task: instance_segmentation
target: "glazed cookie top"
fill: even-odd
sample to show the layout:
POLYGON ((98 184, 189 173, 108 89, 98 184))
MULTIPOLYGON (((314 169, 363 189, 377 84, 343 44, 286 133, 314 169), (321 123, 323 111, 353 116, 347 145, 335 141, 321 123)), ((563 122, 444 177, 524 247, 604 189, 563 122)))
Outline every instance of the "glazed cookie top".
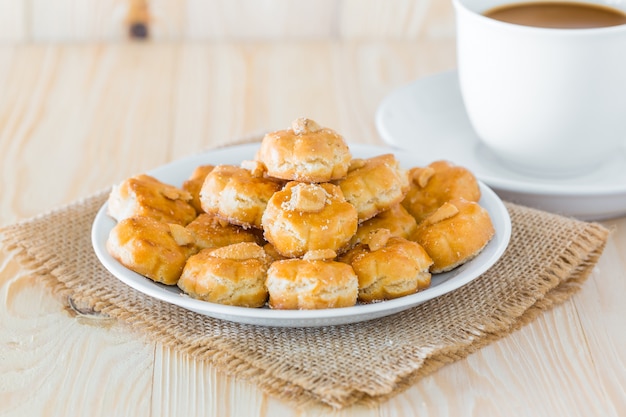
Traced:
POLYGON ((346 248, 356 231, 358 216, 355 207, 346 201, 339 187, 330 183, 316 184, 289 182, 284 189, 274 194, 268 204, 262 220, 265 238, 270 242, 281 255, 289 257, 303 256, 307 252, 313 250, 328 249, 340 252, 346 248))
POLYGON ((292 124, 290 129, 276 131, 265 135, 257 154, 256 159, 264 163, 270 176, 282 179, 318 183, 341 179, 346 176, 350 164, 351 156, 348 146, 343 137, 331 129, 321 127, 314 120, 303 118, 298 118, 292 124))

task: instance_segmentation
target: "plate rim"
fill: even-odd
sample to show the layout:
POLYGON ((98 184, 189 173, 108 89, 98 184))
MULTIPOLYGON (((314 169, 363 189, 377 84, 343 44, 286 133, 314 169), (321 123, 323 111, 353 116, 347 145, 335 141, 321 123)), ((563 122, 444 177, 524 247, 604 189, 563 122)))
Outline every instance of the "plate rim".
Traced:
MULTIPOLYGON (((488 254, 487 261, 480 265, 472 264, 473 260, 467 263, 473 267, 472 274, 455 276, 438 285, 414 294, 387 301, 341 308, 310 310, 274 310, 267 308, 252 308, 222 305, 192 298, 180 292, 176 293, 163 288, 164 286, 126 268, 111 257, 105 249, 106 238, 115 221, 106 214, 107 201, 100 207, 92 223, 91 234, 92 247, 99 261, 114 277, 130 287, 148 296, 210 317, 243 323, 267 326, 292 327, 312 327, 354 323, 397 313, 448 293, 468 284, 486 272, 501 258, 509 244, 512 231, 510 215, 504 203, 491 188, 479 180, 479 184, 484 197, 489 203, 489 208, 498 211, 489 214, 493 217, 495 213, 498 217, 493 220, 497 235, 488 245, 496 245, 494 253, 488 254)), ((158 177, 175 166, 199 159, 209 158, 211 153, 222 152, 253 152, 259 144, 245 144, 214 149, 184 157, 145 172, 158 177)), ((360 153, 380 152, 398 154, 397 150, 387 147, 351 143, 350 148, 360 153)), ((479 254, 476 259, 481 259, 479 254)))

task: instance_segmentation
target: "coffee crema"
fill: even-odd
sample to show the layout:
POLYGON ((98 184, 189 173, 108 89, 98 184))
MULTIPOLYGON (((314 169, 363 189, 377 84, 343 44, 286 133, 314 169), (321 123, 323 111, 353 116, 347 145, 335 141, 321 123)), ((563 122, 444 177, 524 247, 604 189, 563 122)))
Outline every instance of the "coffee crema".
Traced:
POLYGON ((497 20, 514 24, 537 27, 548 28, 574 29, 597 28, 615 26, 626 24, 626 13, 618 9, 602 5, 587 3, 548 1, 544 2, 537 1, 535 2, 511 3, 490 9, 483 13, 484 16, 497 20))

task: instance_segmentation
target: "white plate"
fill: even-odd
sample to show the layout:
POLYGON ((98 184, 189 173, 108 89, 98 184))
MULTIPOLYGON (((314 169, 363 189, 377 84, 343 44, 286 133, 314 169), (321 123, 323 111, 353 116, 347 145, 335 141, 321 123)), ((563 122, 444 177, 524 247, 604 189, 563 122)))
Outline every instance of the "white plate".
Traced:
POLYGON ((446 159, 470 169, 505 200, 545 210, 586 220, 599 220, 626 214, 626 148, 616 154, 591 173, 575 177, 561 178, 537 178, 510 170, 502 164, 482 145, 470 124, 460 93, 456 71, 449 71, 420 79, 394 91, 381 102, 376 115, 376 125, 383 140, 394 147, 413 151, 426 160, 446 159))
MULTIPOLYGON (((147 295, 211 317, 243 323, 268 326, 305 327, 336 325, 364 321, 389 315, 409 308, 454 290, 470 282, 486 271, 501 257, 509 242, 511 230, 509 214, 502 202, 493 191, 481 183, 482 198, 479 203, 487 209, 493 221, 496 233, 493 239, 481 253, 471 261, 450 272, 433 276, 431 287, 419 293, 388 301, 370 304, 360 304, 353 307, 317 310, 272 310, 268 308, 248 308, 222 305, 194 299, 185 295, 175 286, 162 285, 131 271, 120 264, 108 254, 105 246, 108 235, 115 223, 106 213, 106 203, 97 213, 92 228, 92 243, 97 256, 106 269, 127 285, 147 295)), ((238 164, 245 159, 252 159, 259 145, 254 144, 219 149, 185 158, 153 170, 147 173, 169 184, 180 186, 184 180, 188 178, 195 167, 202 164, 238 164)), ((360 145, 351 145, 352 154, 356 157, 366 157, 393 152, 388 148, 360 145)), ((418 160, 408 152, 395 153, 403 167, 423 165, 425 161, 418 160)))

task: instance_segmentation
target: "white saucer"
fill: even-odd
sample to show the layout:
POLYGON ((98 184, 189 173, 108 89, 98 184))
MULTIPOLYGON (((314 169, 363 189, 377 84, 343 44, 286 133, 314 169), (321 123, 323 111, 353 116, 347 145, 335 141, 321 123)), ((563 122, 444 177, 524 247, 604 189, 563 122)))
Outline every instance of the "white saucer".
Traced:
POLYGON ((394 147, 415 152, 420 160, 430 161, 446 159, 472 170, 477 177, 496 191, 502 199, 520 204, 585 220, 601 220, 626 214, 626 148, 617 153, 595 171, 581 176, 565 178, 537 178, 508 169, 482 145, 470 124, 460 93, 456 71, 448 71, 421 79, 395 90, 384 99, 377 110, 376 119, 377 128, 383 140, 394 147))

